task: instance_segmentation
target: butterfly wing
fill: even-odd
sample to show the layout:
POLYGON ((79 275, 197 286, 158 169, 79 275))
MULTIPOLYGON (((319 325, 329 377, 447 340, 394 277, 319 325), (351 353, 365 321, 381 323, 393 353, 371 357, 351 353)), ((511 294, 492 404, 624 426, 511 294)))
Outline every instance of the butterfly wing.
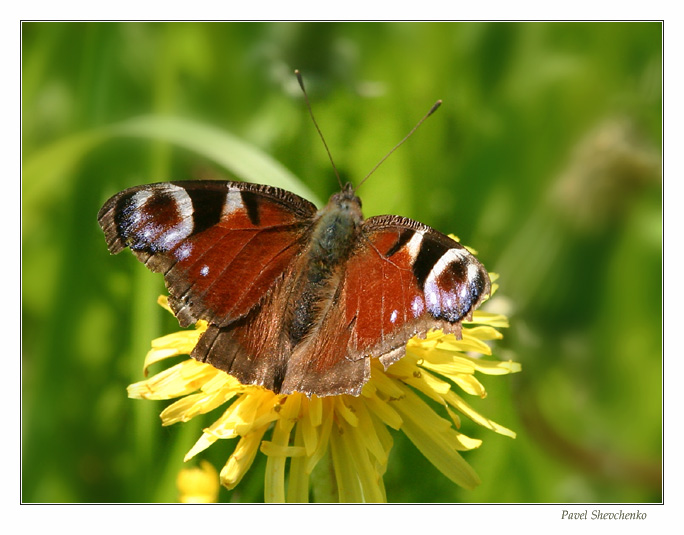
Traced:
POLYGON ((353 360, 369 354, 379 358, 387 365, 403 356, 405 343, 415 335, 425 335, 428 330, 437 328, 460 337, 462 321, 471 317, 473 312, 490 292, 490 281, 486 269, 464 246, 440 232, 418 222, 397 216, 381 216, 368 219, 364 226, 359 250, 349 261, 345 279, 346 319, 354 318, 354 327, 350 339, 348 357, 353 360))
POLYGON ((370 374, 370 358, 379 358, 386 366, 404 356, 406 343, 413 336, 423 336, 432 328, 460 336, 462 323, 490 292, 490 282, 487 272, 480 262, 459 243, 427 226, 412 220, 396 216, 378 216, 365 221, 356 247, 345 266, 335 295, 323 309, 317 336, 293 354, 288 365, 288 376, 283 385, 285 391, 296 390, 324 395, 344 393, 358 395, 370 374))
POLYGON ((105 234, 110 252, 115 255, 127 246, 152 271, 163 273, 170 294, 169 303, 183 327, 202 319, 220 328, 247 316, 282 277, 288 267, 306 242, 306 234, 316 207, 304 199, 282 189, 248 183, 216 181, 189 181, 152 184, 127 189, 108 200, 98 214, 98 220, 105 234))

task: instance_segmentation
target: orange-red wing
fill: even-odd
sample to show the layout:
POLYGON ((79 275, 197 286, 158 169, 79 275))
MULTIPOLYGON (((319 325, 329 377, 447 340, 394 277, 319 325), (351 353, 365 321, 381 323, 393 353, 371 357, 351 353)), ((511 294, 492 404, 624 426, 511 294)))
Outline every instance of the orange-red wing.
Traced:
POLYGON ((224 326, 244 316, 263 298, 301 250, 306 241, 311 218, 316 212, 315 206, 302 198, 281 189, 245 183, 212 181, 193 181, 156 184, 131 188, 111 198, 103 207, 98 218, 105 233, 111 253, 116 253, 128 246, 151 270, 163 273, 170 295, 169 301, 181 324, 185 326, 202 319, 219 326, 224 326))

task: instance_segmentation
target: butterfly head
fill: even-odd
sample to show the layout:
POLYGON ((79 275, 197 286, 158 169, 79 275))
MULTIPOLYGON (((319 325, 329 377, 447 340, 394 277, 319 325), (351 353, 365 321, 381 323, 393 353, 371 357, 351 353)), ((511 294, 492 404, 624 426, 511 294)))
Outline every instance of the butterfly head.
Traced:
POLYGON ((343 214, 348 217, 356 223, 359 224, 363 221, 363 217, 361 209, 362 205, 361 199, 355 195, 355 190, 352 184, 348 182, 341 191, 331 196, 329 203, 327 208, 343 214))

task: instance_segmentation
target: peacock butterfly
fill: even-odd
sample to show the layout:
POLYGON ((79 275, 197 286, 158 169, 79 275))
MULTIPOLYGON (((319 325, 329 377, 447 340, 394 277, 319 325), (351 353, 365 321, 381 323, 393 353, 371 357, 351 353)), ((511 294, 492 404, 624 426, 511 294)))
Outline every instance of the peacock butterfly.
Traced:
POLYGON ((370 376, 371 358, 378 358, 385 368, 405 355, 406 342, 413 336, 424 336, 431 328, 461 336, 461 324, 491 291, 487 270, 464 246, 430 227, 405 217, 386 215, 363 219, 360 200, 349 182, 320 211, 310 202, 284 189, 241 182, 203 180, 151 184, 129 188, 111 197, 97 215, 110 252, 115 255, 127 247, 152 271, 163 273, 172 310, 183 327, 205 319, 209 326, 190 355, 232 375, 244 384, 260 385, 277 393, 301 392, 319 396, 343 394, 358 395, 370 376))

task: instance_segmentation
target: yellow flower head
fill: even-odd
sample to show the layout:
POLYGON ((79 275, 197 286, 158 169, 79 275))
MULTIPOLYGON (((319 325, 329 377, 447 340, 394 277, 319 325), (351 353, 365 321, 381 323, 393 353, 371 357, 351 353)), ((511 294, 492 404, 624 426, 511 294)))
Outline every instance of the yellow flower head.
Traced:
MULTIPOLYGON (((377 359, 373 361, 370 378, 357 398, 347 394, 322 398, 302 394, 278 395, 259 386, 243 385, 227 373, 190 358, 128 388, 129 397, 144 399, 178 399, 161 413, 163 426, 186 421, 224 405, 225 411, 202 435, 185 457, 186 462, 220 439, 238 439, 237 445, 220 473, 220 483, 232 490, 247 472, 259 451, 267 457, 265 480, 265 501, 270 502, 305 502, 309 500, 310 474, 322 459, 332 463, 337 495, 329 498, 345 502, 386 502, 383 478, 393 441, 389 428, 402 431, 431 463, 456 484, 471 490, 480 483, 478 477, 459 452, 479 447, 481 441, 459 433, 460 414, 495 432, 513 437, 514 433, 479 414, 455 391, 457 387, 467 394, 485 397, 485 389, 475 376, 475 372, 498 375, 521 371, 518 363, 483 360, 471 354, 491 355, 491 350, 485 341, 502 338, 496 328, 508 326, 504 316, 475 310, 472 321, 464 322, 461 340, 438 331, 429 332, 425 339, 414 338, 408 342, 406 356, 385 369, 377 359), (443 406, 444 415, 439 415, 417 392, 443 406), (286 479, 286 463, 289 459, 289 473, 286 479)), ((150 365, 170 357, 190 354, 207 324, 201 320, 194 330, 177 332, 153 341, 144 365, 145 373, 150 365)), ((160 297, 159 303, 170 311, 165 297, 160 297)))
POLYGON ((177 485, 179 492, 179 501, 183 503, 213 503, 218 500, 219 486, 218 474, 213 466, 207 460, 202 460, 199 467, 189 468, 185 468, 178 474, 177 481, 177 485))

